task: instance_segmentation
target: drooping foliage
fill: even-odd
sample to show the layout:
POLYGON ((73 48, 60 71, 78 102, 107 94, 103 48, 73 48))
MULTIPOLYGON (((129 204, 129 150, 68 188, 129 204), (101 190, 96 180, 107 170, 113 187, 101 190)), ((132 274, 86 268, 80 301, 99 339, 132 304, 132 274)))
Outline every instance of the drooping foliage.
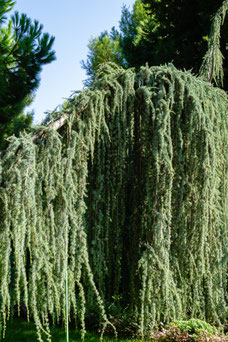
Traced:
POLYGON ((25 134, 18 138, 12 137, 9 147, 0 158, 0 302, 2 320, 6 321, 14 307, 25 307, 29 316, 34 317, 40 341, 44 329, 49 342, 49 316, 54 323, 66 318, 65 309, 67 300, 69 317, 81 323, 83 337, 85 332, 85 316, 95 307, 104 325, 108 324, 108 311, 114 298, 121 297, 121 304, 138 324, 141 335, 153 328, 156 322, 195 317, 219 324, 225 322, 226 312, 226 280, 227 214, 225 208, 227 201, 227 94, 187 72, 178 71, 173 65, 158 67, 142 67, 136 75, 132 69, 124 70, 110 63, 100 69, 97 81, 93 91, 87 90, 69 100, 68 108, 56 115, 68 118, 65 124, 57 131, 48 126, 39 128, 35 138, 25 134), (68 282, 68 298, 65 291, 66 275, 68 282))
POLYGON ((204 76, 210 83, 213 79, 217 85, 222 85, 224 76, 223 65, 223 60, 224 56, 222 54, 220 44, 221 32, 221 28, 224 23, 226 15, 228 8, 228 0, 224 0, 221 6, 215 14, 212 21, 211 30, 208 41, 208 50, 205 56, 201 67, 200 74, 204 76))

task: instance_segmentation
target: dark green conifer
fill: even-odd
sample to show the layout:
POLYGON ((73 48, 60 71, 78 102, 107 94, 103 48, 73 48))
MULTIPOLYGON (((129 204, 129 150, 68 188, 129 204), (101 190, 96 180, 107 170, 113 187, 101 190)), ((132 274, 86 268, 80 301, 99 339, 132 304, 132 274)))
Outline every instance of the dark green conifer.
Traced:
POLYGON ((39 84, 41 70, 43 65, 50 63, 55 59, 55 53, 52 49, 54 41, 54 37, 50 37, 48 33, 42 33, 43 27, 36 19, 34 22, 24 14, 19 15, 16 11, 6 25, 6 19, 5 14, 12 9, 15 1, 7 0, 1 0, 0 3, 0 149, 7 145, 5 139, 12 134, 17 134, 25 128, 31 126, 32 118, 32 114, 26 116, 22 113, 25 107, 31 99, 39 84))

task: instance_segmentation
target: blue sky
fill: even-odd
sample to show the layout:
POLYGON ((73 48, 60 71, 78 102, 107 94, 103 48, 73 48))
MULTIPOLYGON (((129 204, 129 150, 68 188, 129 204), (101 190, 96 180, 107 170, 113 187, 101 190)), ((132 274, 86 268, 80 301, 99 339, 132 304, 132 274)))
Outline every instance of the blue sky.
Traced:
POLYGON ((87 45, 90 38, 98 35, 105 30, 110 30, 112 26, 117 26, 121 16, 121 9, 124 3, 131 8, 135 0, 37 0, 18 0, 13 10, 25 13, 32 19, 37 19, 44 27, 43 31, 55 36, 55 41, 54 48, 56 52, 57 60, 44 67, 41 74, 41 80, 39 88, 37 91, 35 100, 29 109, 34 109, 35 113, 34 124, 39 123, 45 116, 44 112, 48 110, 52 111, 67 98, 71 95, 72 91, 82 89, 83 85, 82 81, 86 78, 85 72, 81 67, 80 61, 86 58, 88 51, 87 45))

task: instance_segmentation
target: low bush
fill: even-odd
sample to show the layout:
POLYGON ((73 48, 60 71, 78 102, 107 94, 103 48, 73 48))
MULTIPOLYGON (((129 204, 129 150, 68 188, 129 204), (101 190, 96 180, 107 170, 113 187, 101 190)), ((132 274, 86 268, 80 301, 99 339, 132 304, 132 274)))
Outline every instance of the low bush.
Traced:
POLYGON ((186 331, 190 334, 196 334, 198 335, 203 332, 206 332, 212 335, 214 335, 218 333, 217 329, 213 326, 206 322, 199 319, 193 319, 192 317, 192 319, 185 321, 176 321, 170 325, 172 325, 177 327, 182 331, 186 331))
POLYGON ((191 319, 187 321, 178 321, 174 322, 167 328, 163 327, 158 331, 153 332, 151 335, 152 341, 157 342, 199 342, 228 342, 228 336, 225 336, 219 333, 217 329, 209 324, 205 322, 198 319, 191 319))

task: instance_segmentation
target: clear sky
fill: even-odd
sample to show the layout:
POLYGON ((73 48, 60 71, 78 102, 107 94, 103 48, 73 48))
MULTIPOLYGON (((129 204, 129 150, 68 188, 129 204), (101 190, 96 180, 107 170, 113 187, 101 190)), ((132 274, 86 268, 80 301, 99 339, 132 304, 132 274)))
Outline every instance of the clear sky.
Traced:
POLYGON ((44 67, 41 73, 41 80, 39 88, 37 91, 35 100, 29 109, 34 109, 35 113, 34 124, 39 123, 45 116, 44 112, 53 110, 67 98, 71 95, 73 90, 81 90, 83 86, 82 82, 86 77, 85 72, 81 67, 80 61, 85 60, 88 52, 87 44, 90 38, 98 35, 105 30, 110 30, 113 25, 117 27, 121 16, 121 9, 124 4, 131 8, 135 0, 35 0, 18 0, 13 10, 25 13, 32 19, 37 19, 44 27, 43 32, 47 32, 55 37, 54 50, 55 48, 57 60, 44 67))

